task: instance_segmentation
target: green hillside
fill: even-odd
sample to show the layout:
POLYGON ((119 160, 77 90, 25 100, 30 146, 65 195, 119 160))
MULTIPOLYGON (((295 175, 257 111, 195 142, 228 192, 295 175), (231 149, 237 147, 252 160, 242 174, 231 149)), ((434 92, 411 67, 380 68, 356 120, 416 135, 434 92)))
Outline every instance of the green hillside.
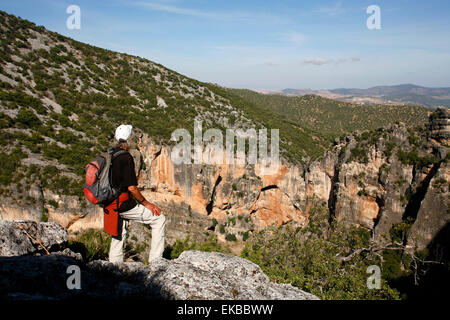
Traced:
POLYGON ((424 107, 416 106, 360 105, 329 99, 315 95, 293 96, 289 96, 277 94, 262 94, 250 90, 240 89, 230 89, 231 92, 266 109, 288 117, 300 126, 317 130, 327 135, 333 136, 357 130, 369 130, 378 128, 399 121, 403 122, 408 126, 426 122, 428 118, 428 114, 430 110, 424 107))
POLYGON ((81 177, 86 163, 94 156, 105 149, 112 142, 111 137, 116 127, 125 122, 148 134, 157 142, 168 143, 172 132, 178 128, 186 128, 193 134, 194 119, 203 120, 203 130, 210 128, 236 128, 257 128, 280 129, 280 145, 282 155, 292 161, 300 161, 305 155, 318 156, 331 142, 313 130, 299 128, 285 117, 247 101, 219 86, 201 82, 188 78, 151 61, 134 56, 114 52, 78 42, 1 11, 0 16, 0 136, 2 153, 0 157, 0 192, 4 195, 11 194, 10 184, 16 184, 18 193, 38 179, 42 186, 64 194, 81 194, 81 177))

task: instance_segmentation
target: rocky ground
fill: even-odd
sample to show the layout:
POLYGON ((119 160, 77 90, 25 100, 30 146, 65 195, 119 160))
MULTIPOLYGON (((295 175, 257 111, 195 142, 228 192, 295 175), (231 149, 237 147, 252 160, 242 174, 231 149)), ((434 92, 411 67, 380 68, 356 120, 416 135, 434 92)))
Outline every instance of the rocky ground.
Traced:
POLYGON ((80 254, 74 253, 65 246, 68 238, 66 229, 53 222, 21 221, 0 221, 0 297, 9 300, 68 300, 80 298, 174 300, 206 300, 219 299, 254 300, 315 300, 319 298, 288 284, 271 283, 259 266, 245 259, 230 255, 213 252, 185 251, 175 260, 161 259, 146 266, 138 262, 128 262, 113 264, 106 261, 96 260, 88 263, 84 262, 80 254), (79 273, 79 283, 76 277, 79 273))

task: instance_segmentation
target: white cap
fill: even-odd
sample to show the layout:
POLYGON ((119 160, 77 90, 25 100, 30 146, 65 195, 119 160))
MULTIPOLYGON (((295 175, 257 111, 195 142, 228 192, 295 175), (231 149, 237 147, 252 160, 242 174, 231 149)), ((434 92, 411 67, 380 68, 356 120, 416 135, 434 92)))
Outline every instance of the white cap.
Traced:
POLYGON ((128 140, 130 137, 132 132, 132 128, 134 128, 130 125, 125 125, 123 124, 118 127, 117 128, 115 132, 115 139, 118 141, 120 141, 120 139, 124 140, 128 140))

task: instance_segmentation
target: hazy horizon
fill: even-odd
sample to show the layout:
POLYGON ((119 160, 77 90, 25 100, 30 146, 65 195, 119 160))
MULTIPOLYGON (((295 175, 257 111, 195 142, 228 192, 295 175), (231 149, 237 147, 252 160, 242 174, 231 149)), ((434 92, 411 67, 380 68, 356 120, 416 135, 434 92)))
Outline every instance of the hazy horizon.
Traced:
POLYGON ((277 88, 252 88, 254 89, 248 88, 234 88, 236 89, 240 89, 261 90, 283 90, 287 89, 300 90, 312 90, 316 91, 321 90, 327 90, 332 91, 330 90, 345 89, 353 89, 364 90, 373 88, 378 87, 392 87, 397 86, 410 85, 427 88, 440 89, 446 89, 450 88, 450 84, 449 86, 435 87, 424 86, 419 84, 407 83, 400 83, 396 84, 381 84, 373 86, 367 87, 347 87, 319 88, 315 89, 306 87, 299 87, 293 88, 295 87, 277 88))

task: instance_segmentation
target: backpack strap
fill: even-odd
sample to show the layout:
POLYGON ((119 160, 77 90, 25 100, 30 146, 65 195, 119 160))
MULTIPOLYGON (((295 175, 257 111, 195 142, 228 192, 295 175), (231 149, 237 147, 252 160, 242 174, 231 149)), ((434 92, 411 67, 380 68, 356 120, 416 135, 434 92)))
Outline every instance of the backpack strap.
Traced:
POLYGON ((87 171, 89 166, 92 166, 98 170, 101 169, 93 162, 88 163, 85 167, 85 172, 87 171))
POLYGON ((112 147, 110 147, 107 149, 107 153, 111 156, 110 161, 111 159, 110 165, 112 164, 112 160, 113 160, 118 156, 122 154, 129 153, 128 151, 120 148, 119 150, 115 151, 113 150, 116 148, 112 147))
POLYGON ((110 147, 107 149, 107 153, 111 155, 111 162, 118 156, 122 154, 129 153, 129 152, 125 150, 120 148, 119 150, 115 151, 113 150, 116 148, 112 147, 110 147))
POLYGON ((122 154, 124 154, 129 153, 129 152, 123 149, 117 151, 113 153, 112 154, 111 161, 115 159, 118 156, 122 154))

